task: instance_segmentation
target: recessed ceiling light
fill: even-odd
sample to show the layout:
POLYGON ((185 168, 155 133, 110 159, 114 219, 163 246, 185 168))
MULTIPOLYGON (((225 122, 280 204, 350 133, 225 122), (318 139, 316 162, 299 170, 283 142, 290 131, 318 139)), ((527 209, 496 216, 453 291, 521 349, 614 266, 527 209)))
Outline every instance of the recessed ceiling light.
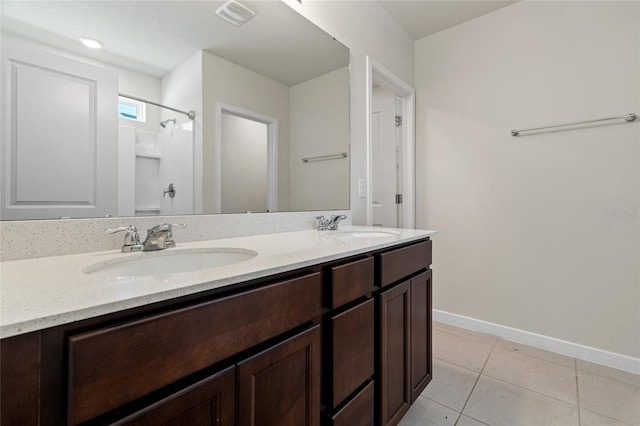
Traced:
POLYGON ((85 37, 81 37, 80 39, 83 45, 84 45, 89 48, 94 49, 100 49, 102 46, 102 42, 99 41, 94 39, 85 37))

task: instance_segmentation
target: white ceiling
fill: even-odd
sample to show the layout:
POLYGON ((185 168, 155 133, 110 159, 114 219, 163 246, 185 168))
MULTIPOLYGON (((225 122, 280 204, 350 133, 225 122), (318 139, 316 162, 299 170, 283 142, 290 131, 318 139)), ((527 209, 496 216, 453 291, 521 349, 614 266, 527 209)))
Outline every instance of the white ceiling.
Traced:
MULTIPOLYGON (((161 78, 199 50, 207 51, 290 86, 345 66, 349 60, 348 50, 284 3, 278 1, 240 0, 257 14, 255 18, 239 28, 215 16, 216 9, 225 2, 217 0, 193 1, 140 0, 116 1, 41 1, 3 0, 0 10, 2 30, 22 36, 68 51, 161 78), (84 36, 98 39, 104 43, 104 48, 98 51, 88 50, 77 41, 84 36)), ((475 0, 380 0, 379 4, 416 40, 508 5, 515 1, 475 0)))
POLYGON ((517 1, 499 0, 381 0, 377 1, 405 30, 413 39, 417 40, 509 5, 517 1))
POLYGON ((2 30, 68 51, 161 78, 199 50, 207 51, 290 86, 347 65, 349 61, 349 50, 284 3, 277 1, 240 1, 256 13, 255 18, 239 28, 224 21, 214 13, 224 1, 211 0, 201 1, 85 1, 46 1, 2 0, 1 15, 2 30), (87 49, 78 42, 82 36, 99 39, 105 46, 98 51, 87 49))

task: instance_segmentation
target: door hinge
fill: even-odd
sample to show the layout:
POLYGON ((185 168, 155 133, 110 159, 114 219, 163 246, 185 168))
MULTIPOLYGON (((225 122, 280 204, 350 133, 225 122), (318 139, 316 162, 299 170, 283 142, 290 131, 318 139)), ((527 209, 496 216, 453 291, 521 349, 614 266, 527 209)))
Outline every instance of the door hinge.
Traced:
POLYGON ((396 204, 402 204, 403 202, 403 198, 402 194, 396 194, 395 196, 396 204))
POLYGON ((398 115, 396 115, 395 118, 395 125, 396 127, 400 127, 402 124, 402 116, 398 115))

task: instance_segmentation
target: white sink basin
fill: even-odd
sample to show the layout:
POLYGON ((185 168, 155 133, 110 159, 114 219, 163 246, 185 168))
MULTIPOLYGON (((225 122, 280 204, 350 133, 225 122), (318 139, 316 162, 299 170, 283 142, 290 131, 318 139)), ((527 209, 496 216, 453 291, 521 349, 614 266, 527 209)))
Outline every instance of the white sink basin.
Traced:
POLYGON ((235 248, 216 248, 214 249, 187 249, 181 250, 169 249, 156 252, 132 254, 132 258, 122 258, 93 265, 87 268, 82 272, 89 274, 109 277, 155 276, 197 271, 216 268, 249 260, 257 256, 257 252, 250 250, 235 248))
POLYGON ((398 234, 393 232, 387 231, 371 231, 364 230, 360 231, 336 231, 331 233, 338 236, 354 237, 361 238, 375 238, 396 236, 398 234))

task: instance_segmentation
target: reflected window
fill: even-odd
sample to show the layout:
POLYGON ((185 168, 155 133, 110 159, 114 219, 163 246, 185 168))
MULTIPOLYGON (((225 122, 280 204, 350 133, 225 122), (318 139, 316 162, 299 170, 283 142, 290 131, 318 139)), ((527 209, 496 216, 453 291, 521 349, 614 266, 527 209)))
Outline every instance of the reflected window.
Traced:
POLYGON ((118 114, 120 118, 142 122, 145 122, 145 110, 146 105, 145 103, 128 98, 119 96, 118 107, 118 114))

